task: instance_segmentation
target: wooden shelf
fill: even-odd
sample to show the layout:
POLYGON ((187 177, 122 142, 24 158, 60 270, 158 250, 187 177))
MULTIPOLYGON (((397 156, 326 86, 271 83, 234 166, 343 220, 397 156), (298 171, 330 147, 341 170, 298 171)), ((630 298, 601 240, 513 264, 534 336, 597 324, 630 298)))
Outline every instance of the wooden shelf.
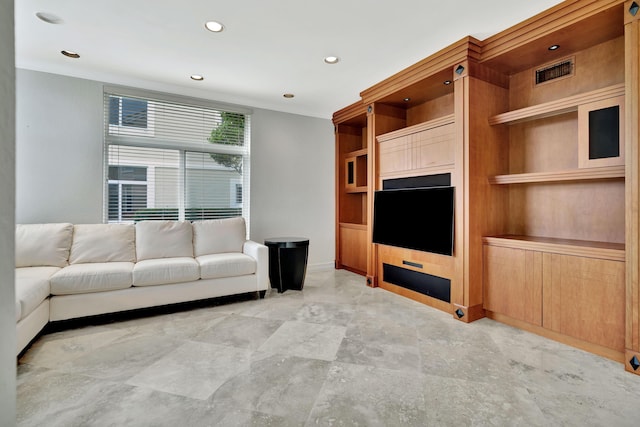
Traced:
POLYGON ((364 230, 365 231, 367 230, 367 226, 366 224, 348 223, 344 222, 340 222, 339 225, 340 227, 345 228, 360 230, 364 230))
POLYGON ((368 151, 367 147, 362 149, 350 152, 344 154, 345 158, 354 157, 368 156, 368 151))
POLYGON ((625 261, 625 245, 620 243, 599 242, 554 238, 514 235, 505 235, 503 236, 483 237, 483 243, 491 245, 519 249, 562 254, 592 258, 604 259, 616 261, 625 261))
POLYGON ((346 193, 367 193, 368 189, 368 187, 366 186, 362 186, 358 187, 347 187, 345 190, 346 193))
POLYGON ((540 183, 547 182, 571 181, 625 178, 625 166, 620 166, 615 166, 592 168, 586 168, 570 170, 531 173, 513 174, 499 175, 488 177, 489 184, 500 184, 540 183))
POLYGON ((624 84, 619 84, 612 86, 581 94, 563 98, 559 100, 548 102, 503 113, 489 118, 489 125, 511 124, 553 116, 567 113, 577 111, 579 105, 585 104, 624 95, 625 91, 624 84))

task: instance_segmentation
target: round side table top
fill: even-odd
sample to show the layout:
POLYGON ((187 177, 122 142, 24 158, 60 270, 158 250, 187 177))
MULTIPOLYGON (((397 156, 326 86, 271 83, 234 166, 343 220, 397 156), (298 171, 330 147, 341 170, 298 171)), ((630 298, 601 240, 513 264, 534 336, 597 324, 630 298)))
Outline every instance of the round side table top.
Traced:
POLYGON ((302 237, 275 237, 271 238, 265 238, 265 245, 271 245, 285 247, 294 247, 307 246, 309 243, 309 239, 302 237))

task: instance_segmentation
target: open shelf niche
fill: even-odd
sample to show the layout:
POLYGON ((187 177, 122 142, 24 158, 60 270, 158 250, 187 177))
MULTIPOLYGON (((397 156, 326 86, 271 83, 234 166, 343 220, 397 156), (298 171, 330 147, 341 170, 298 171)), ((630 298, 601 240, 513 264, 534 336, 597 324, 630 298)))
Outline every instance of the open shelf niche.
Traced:
POLYGON ((336 256, 335 263, 337 268, 345 268, 365 276, 367 267, 368 245, 367 241, 368 231, 368 161, 367 120, 365 108, 361 103, 356 103, 334 114, 336 163, 335 167, 336 175, 336 256))

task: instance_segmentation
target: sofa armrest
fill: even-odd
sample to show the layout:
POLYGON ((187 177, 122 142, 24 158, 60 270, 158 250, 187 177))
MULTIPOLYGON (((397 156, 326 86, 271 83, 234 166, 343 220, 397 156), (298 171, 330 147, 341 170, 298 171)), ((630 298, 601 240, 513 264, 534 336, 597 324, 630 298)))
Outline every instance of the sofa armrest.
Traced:
POLYGON ((250 240, 246 240, 243 246, 243 253, 255 259, 257 263, 256 275, 257 277, 257 290, 260 291, 269 289, 268 264, 268 248, 264 245, 250 240))

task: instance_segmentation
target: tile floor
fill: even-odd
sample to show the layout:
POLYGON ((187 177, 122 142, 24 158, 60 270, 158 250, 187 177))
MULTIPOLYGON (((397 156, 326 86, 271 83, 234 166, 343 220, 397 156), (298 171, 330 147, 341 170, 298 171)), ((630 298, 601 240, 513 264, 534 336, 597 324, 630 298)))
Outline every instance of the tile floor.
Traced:
POLYGON ((269 292, 264 300, 248 300, 178 312, 68 329, 42 336, 18 361, 18 425, 25 426, 439 426, 443 425, 550 426, 640 426, 640 377, 625 372, 621 364, 485 319, 465 325, 449 315, 379 289, 366 288, 362 277, 340 270, 308 272, 304 291, 269 292))

